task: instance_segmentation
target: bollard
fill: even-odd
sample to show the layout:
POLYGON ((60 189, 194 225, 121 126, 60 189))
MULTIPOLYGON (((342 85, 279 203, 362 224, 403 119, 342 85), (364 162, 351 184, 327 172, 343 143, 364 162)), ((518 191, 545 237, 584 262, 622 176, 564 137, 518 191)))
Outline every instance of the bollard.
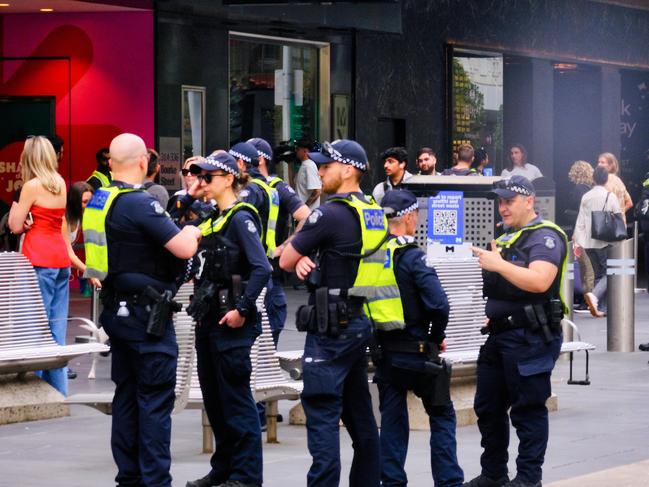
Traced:
POLYGON ((99 321, 99 303, 100 301, 99 296, 100 290, 93 286, 92 291, 90 303, 91 307, 90 314, 90 318, 96 325, 99 321))
MULTIPOLYGON (((570 242, 568 247, 567 254, 566 270, 561 285, 561 294, 568 309, 568 313, 563 316, 573 322, 574 294, 574 266, 575 266, 572 242, 570 242)), ((573 341, 574 329, 564 320, 562 320, 563 341, 568 342, 573 341)))
POLYGON ((634 332, 635 276, 634 239, 632 238, 610 246, 607 253, 607 351, 628 352, 634 351, 634 332))

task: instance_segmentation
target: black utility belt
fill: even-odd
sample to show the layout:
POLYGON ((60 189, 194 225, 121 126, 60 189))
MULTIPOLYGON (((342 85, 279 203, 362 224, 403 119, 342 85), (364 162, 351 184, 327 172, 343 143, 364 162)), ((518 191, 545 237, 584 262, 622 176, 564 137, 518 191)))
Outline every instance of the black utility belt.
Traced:
POLYGON ((525 328, 535 332, 543 334, 545 341, 549 343, 552 339, 552 333, 561 330, 561 321, 563 317, 563 310, 560 300, 553 300, 547 303, 528 304, 524 306, 522 310, 505 317, 490 320, 488 326, 483 327, 480 331, 484 334, 492 333, 496 334, 515 329, 525 328))
POLYGON ((326 306, 310 305, 303 305, 298 308, 296 315, 296 326, 299 331, 316 333, 333 337, 339 336, 341 331, 347 328, 350 319, 361 317, 364 314, 362 302, 350 300, 342 300, 340 301, 326 304, 326 306))
POLYGON ((382 340, 380 343, 382 349, 389 352, 423 354, 428 355, 432 354, 439 355, 439 348, 435 343, 426 341, 388 340, 382 340))

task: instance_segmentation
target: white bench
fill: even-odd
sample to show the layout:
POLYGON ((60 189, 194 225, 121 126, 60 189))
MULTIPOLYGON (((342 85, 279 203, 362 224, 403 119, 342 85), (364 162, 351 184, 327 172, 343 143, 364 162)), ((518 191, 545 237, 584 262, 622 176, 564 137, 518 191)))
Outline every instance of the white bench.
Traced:
MULTIPOLYGON (((175 329, 178 347, 177 371, 176 373, 175 400, 173 414, 182 411, 185 407, 189 399, 190 384, 194 358, 194 348, 195 336, 194 331, 195 323, 184 310, 189 303, 190 296, 193 292, 193 283, 187 283, 181 286, 174 299, 183 305, 183 310, 174 314, 173 320, 175 329)), ((77 404, 90 406, 106 414, 111 414, 114 391, 95 393, 80 393, 69 396, 65 401, 69 404, 77 404)))
MULTIPOLYGON (((266 405, 267 428, 266 437, 268 443, 278 443, 277 436, 277 401, 281 399, 297 400, 302 392, 303 382, 289 379, 282 371, 278 359, 275 355, 275 347, 264 302, 266 291, 265 287, 256 302, 257 308, 261 313, 262 333, 256 340, 251 350, 252 371, 251 378, 251 388, 255 401, 259 402, 264 401, 266 405)), ((188 408, 203 408, 202 395, 195 365, 194 367, 189 394, 188 408)), ((205 414, 203 414, 203 452, 212 452, 212 433, 205 414)))
MULTIPOLYGON (((446 330, 447 350, 440 355, 454 364, 476 365, 480 347, 488 338, 480 332, 486 322, 485 303, 482 293, 482 272, 475 257, 468 258, 442 259, 428 259, 428 265, 434 267, 448 298, 450 306, 449 321, 446 330)), ((562 344, 561 353, 570 353, 570 372, 568 384, 589 385, 589 351, 595 350, 595 345, 580 341, 569 341, 562 344), (585 380, 573 380, 573 354, 580 351, 586 352, 585 380)), ((282 363, 282 367, 296 377, 301 375, 301 359, 303 350, 277 352, 276 355, 282 363)), ((580 335, 576 327, 571 321, 563 319, 570 326, 580 335)))
MULTIPOLYGON (((91 343, 64 345, 57 344, 52 337, 36 274, 31 264, 22 254, 13 252, 1 252, 0 257, 0 374, 20 373, 64 367, 72 359, 85 354, 108 351, 108 346, 98 343, 91 343)), ((95 326, 90 321, 84 318, 74 317, 67 321, 78 321, 95 326)))

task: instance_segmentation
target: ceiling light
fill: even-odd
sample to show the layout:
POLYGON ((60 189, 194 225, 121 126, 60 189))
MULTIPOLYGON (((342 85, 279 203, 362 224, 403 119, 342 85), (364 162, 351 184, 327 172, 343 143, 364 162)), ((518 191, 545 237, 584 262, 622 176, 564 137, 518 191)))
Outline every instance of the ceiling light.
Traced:
POLYGON ((55 10, 52 8, 41 8, 40 11, 43 12, 52 12, 55 10))
POLYGON ((555 63, 554 65, 554 69, 557 70, 574 70, 578 68, 577 64, 569 63, 555 63))
POLYGON ((0 3, 0 7, 8 7, 11 5, 8 3, 0 3))

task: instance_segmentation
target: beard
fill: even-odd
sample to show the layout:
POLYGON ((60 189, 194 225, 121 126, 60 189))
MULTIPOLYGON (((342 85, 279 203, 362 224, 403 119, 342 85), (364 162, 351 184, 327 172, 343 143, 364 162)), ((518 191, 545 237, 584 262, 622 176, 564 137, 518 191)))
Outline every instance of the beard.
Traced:
POLYGON ((337 194, 338 190, 342 184, 342 179, 341 174, 338 172, 334 174, 332 173, 327 174, 322 181, 322 192, 328 194, 337 194))

